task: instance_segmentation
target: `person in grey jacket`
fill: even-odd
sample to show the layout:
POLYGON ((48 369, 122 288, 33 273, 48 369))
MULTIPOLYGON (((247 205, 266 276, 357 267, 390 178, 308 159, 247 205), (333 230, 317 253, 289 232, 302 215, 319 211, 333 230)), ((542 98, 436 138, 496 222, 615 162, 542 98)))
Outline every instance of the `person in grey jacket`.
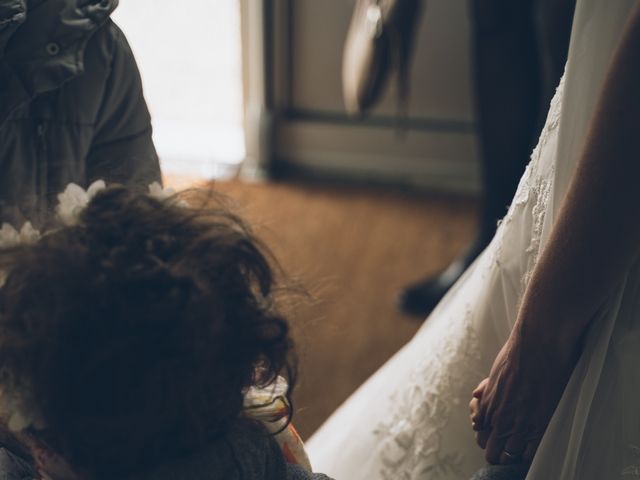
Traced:
POLYGON ((143 187, 160 179, 159 162, 152 142, 150 116, 143 96, 141 80, 132 52, 123 34, 109 17, 119 0, 0 0, 0 220, 19 226, 27 219, 40 224, 46 217, 57 195, 70 181, 85 187, 96 179, 143 187))

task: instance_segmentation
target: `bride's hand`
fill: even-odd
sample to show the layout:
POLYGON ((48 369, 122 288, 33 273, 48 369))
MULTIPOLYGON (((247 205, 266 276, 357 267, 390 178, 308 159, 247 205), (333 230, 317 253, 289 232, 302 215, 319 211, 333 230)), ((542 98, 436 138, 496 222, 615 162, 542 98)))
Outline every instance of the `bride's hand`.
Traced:
POLYGON ((480 400, 488 382, 490 378, 485 378, 475 389, 472 394, 472 398, 469 404, 470 414, 470 419, 472 428, 476 433, 476 440, 478 440, 478 432, 482 431, 481 425, 479 424, 480 412, 480 400))
POLYGON ((474 398, 471 403, 473 427, 477 432, 476 439, 481 448, 486 449, 486 459, 491 464, 507 464, 531 461, 562 394, 577 360, 579 352, 578 345, 561 346, 559 341, 547 343, 525 340, 519 329, 515 328, 511 336, 499 353, 495 360, 489 377, 482 382, 474 392, 474 398))

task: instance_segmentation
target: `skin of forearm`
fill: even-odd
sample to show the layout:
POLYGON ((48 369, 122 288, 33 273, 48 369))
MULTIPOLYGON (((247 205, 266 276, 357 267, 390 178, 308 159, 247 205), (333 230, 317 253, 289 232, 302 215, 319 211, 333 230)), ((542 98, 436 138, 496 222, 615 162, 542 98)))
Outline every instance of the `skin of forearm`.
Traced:
POLYGON ((547 244, 543 250, 524 295, 519 312, 517 325, 522 333, 527 331, 552 341, 564 341, 581 335, 598 309, 622 278, 640 250, 640 3, 628 21, 604 85, 576 171, 570 185, 547 244))

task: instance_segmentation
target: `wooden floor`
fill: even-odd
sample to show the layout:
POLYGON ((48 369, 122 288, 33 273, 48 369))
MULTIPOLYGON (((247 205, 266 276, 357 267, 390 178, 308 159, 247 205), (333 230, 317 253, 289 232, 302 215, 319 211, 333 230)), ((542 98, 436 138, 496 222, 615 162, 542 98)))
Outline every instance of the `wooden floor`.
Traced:
POLYGON ((289 276, 298 281, 311 293, 314 301, 304 301, 292 308, 291 319, 300 359, 299 383, 294 397, 296 410, 295 422, 303 437, 308 437, 339 404, 412 336, 419 324, 399 314, 395 308, 396 293, 407 283, 442 269, 474 236, 476 206, 472 200, 445 198, 391 189, 346 186, 332 187, 310 184, 247 184, 239 182, 218 182, 212 187, 232 197, 244 215, 256 226, 258 233, 271 248, 289 276))

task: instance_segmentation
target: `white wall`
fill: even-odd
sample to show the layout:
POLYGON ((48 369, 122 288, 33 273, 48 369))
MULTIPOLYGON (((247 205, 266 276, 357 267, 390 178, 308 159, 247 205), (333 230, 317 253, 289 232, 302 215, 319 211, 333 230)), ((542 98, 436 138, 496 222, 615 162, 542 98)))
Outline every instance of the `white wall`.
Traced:
POLYGON ((239 0, 122 0, 112 17, 125 33, 134 52, 142 75, 145 95, 152 117, 155 144, 160 156, 163 171, 190 175, 219 176, 227 168, 235 169, 244 157, 242 85, 239 0))

